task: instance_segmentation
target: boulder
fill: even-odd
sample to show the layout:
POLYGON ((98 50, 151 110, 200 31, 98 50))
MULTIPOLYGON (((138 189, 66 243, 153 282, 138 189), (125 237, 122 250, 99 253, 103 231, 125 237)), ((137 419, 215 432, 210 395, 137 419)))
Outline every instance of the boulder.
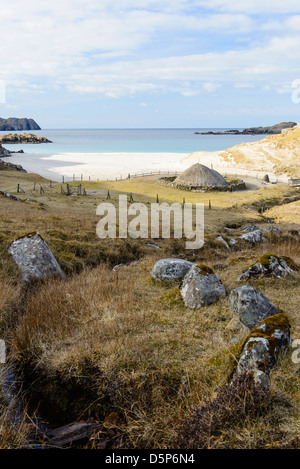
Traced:
POLYGON ((180 287, 180 291, 185 304, 187 306, 192 309, 197 308, 214 303, 219 299, 219 297, 226 294, 225 287, 212 269, 204 265, 193 265, 184 278, 180 287))
POLYGON ((269 316, 272 316, 278 313, 276 307, 261 293, 253 287, 249 285, 244 285, 231 291, 229 295, 229 303, 231 312, 238 317, 241 322, 250 329, 252 329, 263 320, 269 316))
POLYGON ((255 229, 251 229, 251 225, 248 229, 241 230, 246 232, 239 237, 239 238, 243 240, 248 242, 255 243, 262 241, 263 237, 263 233, 261 229, 253 226, 255 229))
POLYGON ((0 144, 0 157, 5 157, 10 156, 10 151, 6 149, 0 144))
POLYGON ((243 227, 242 228, 241 230, 246 233, 247 232, 251 232, 256 231, 261 229, 255 225, 247 225, 243 227))
POLYGON ((253 372, 255 380, 262 385, 268 386, 268 376, 271 369, 276 363, 279 355, 287 349, 291 345, 290 328, 290 324, 286 315, 282 313, 268 317, 253 329, 245 341, 237 365, 237 374, 242 374, 246 372, 253 372))
POLYGON ((291 258, 283 256, 278 256, 272 253, 268 253, 263 255, 252 265, 244 272, 239 276, 238 280, 246 280, 252 277, 256 277, 261 275, 268 276, 273 276, 277 278, 282 278, 288 275, 294 275, 298 271, 298 267, 291 258))
POLYGON ((152 278, 157 281, 172 282, 182 280, 189 270, 194 264, 189 261, 181 259, 176 259, 169 258, 165 259, 160 259, 154 266, 152 273, 152 278))
POLYGON ((280 229, 276 226, 275 225, 271 225, 266 228, 266 231, 275 235, 279 236, 281 233, 280 229))
POLYGON ((230 248, 228 244, 225 239, 221 236, 219 236, 215 239, 224 245, 227 249, 231 249, 230 248))
POLYGON ((12 256, 14 260, 21 270, 22 276, 22 280, 26 283, 31 283, 51 277, 64 278, 64 274, 47 244, 38 233, 32 233, 16 240, 10 245, 8 251, 12 256))

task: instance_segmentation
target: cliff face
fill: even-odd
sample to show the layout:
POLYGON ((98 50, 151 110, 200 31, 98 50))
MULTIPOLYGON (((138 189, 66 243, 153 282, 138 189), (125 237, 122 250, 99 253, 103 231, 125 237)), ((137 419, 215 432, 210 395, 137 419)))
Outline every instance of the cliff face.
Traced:
POLYGON ((23 133, 21 134, 8 134, 0 135, 0 143, 3 144, 24 144, 22 143, 29 144, 51 143, 53 143, 51 141, 44 137, 40 136, 36 136, 35 134, 29 133, 23 133))
POLYGON ((15 130, 13 131, 22 130, 40 130, 40 128, 38 124, 32 119, 24 118, 10 118, 6 119, 0 118, 0 131, 8 131, 15 130))

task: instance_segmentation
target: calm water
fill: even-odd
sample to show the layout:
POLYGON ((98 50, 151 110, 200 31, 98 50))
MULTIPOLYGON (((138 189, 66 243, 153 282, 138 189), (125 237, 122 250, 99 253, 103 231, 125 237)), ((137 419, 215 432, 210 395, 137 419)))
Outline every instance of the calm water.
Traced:
MULTIPOLYGON (((221 135, 217 136, 209 135, 195 135, 194 131, 223 131, 229 129, 106 129, 94 130, 52 130, 30 131, 35 134, 44 136, 54 143, 49 144, 29 145, 31 144, 13 145, 5 145, 8 149, 17 151, 21 149, 28 153, 123 153, 190 153, 194 151, 214 151, 223 150, 227 148, 244 142, 260 140, 264 136, 234 135, 221 135)), ((1 135, 10 132, 0 132, 1 135)))

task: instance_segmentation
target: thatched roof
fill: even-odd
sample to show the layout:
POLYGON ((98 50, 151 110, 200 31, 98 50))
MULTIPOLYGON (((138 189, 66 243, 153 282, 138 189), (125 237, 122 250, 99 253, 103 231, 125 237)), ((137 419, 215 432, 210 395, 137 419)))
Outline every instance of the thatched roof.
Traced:
POLYGON ((224 178, 223 176, 216 171, 198 163, 192 166, 186 170, 180 175, 175 179, 174 183, 187 186, 194 186, 192 187, 201 186, 228 186, 229 184, 224 178))

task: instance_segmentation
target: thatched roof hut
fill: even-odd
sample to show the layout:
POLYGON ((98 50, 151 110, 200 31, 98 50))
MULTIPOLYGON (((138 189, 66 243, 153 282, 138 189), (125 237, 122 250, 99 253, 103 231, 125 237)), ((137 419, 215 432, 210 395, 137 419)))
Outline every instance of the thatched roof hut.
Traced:
POLYGON ((196 187, 223 186, 228 186, 229 184, 221 174, 216 171, 198 163, 192 166, 186 170, 180 175, 175 179, 174 183, 179 185, 196 187))

